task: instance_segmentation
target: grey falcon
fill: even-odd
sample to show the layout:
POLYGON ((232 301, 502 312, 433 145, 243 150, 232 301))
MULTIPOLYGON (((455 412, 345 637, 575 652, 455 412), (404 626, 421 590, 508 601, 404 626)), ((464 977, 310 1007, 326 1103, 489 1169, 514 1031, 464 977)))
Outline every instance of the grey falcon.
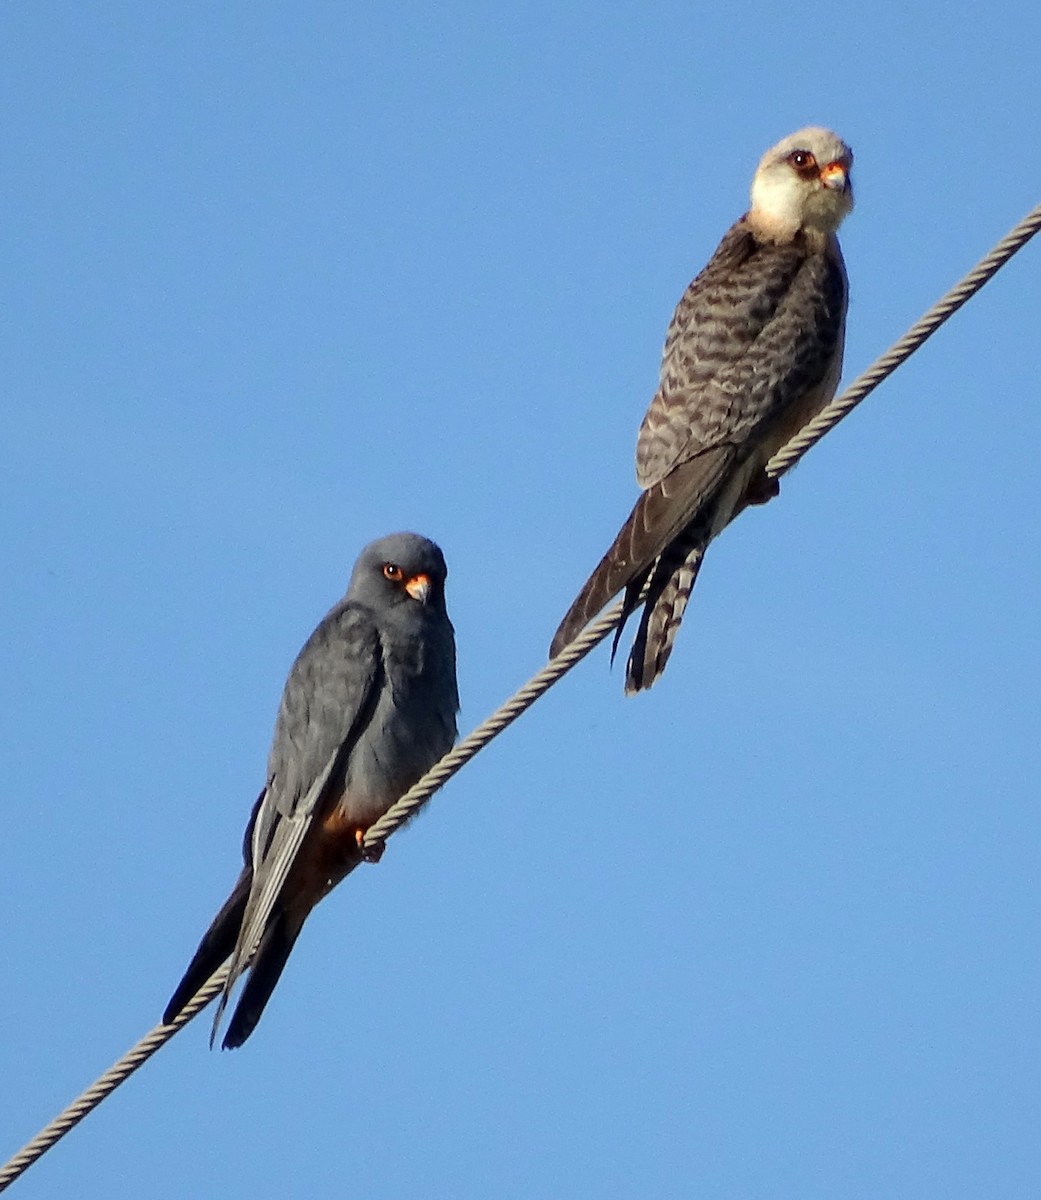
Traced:
POLYGON ((210 925, 163 1015, 164 1023, 171 1023, 215 970, 231 957, 230 973, 214 1019, 211 1045, 237 978, 249 972, 223 1041, 225 1049, 240 1046, 254 1030, 306 919, 316 904, 364 859, 378 857, 362 849, 365 831, 451 747, 456 737, 457 695, 454 633, 445 608, 446 563, 439 547, 414 533, 398 533, 372 543, 358 556, 345 597, 321 621, 293 663, 282 695, 263 789, 253 808, 243 844, 244 867, 234 889, 210 925))
POLYGON ((625 524, 566 614, 552 642, 551 657, 565 647, 620 589, 625 588, 624 612, 616 630, 615 645, 646 584, 648 591, 626 670, 626 694, 650 687, 663 672, 708 544, 746 505, 770 500, 779 489, 763 472, 768 459, 833 398, 841 371, 848 289, 846 272, 836 232, 853 205, 850 147, 827 128, 807 127, 785 138, 763 156, 751 184, 751 207, 726 233, 713 255, 682 296, 667 331, 659 385, 641 425, 636 452, 636 479, 643 491, 625 524))

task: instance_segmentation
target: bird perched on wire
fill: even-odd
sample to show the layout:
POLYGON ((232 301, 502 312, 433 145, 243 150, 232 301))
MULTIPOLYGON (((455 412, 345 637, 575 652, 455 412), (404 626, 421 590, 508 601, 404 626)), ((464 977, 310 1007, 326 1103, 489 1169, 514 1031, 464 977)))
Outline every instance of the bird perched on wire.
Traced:
POLYGON ((457 695, 454 635, 445 607, 446 565, 440 548, 414 533, 399 533, 369 544, 356 562, 345 597, 324 617, 295 660, 284 688, 263 789, 253 809, 243 845, 244 868, 232 892, 212 922, 165 1011, 163 1021, 171 1023, 218 967, 231 957, 230 973, 214 1019, 211 1046, 237 978, 249 972, 223 1042, 225 1049, 240 1046, 255 1028, 305 921, 314 906, 363 860, 379 858, 363 846, 365 831, 451 747, 456 737, 457 695))
POLYGON ((766 502, 779 490, 763 469, 772 455, 833 398, 841 370, 848 282, 836 232, 853 205, 850 147, 831 131, 811 126, 784 139, 764 155, 752 180, 750 210, 727 231, 715 253, 681 298, 666 334, 659 386, 640 427, 636 454, 637 480, 643 491, 627 521, 568 611, 552 642, 551 657, 563 649, 621 588, 625 587, 624 610, 616 631, 615 646, 646 585, 643 611, 626 668, 626 694, 650 687, 663 672, 708 543, 748 504, 766 502))

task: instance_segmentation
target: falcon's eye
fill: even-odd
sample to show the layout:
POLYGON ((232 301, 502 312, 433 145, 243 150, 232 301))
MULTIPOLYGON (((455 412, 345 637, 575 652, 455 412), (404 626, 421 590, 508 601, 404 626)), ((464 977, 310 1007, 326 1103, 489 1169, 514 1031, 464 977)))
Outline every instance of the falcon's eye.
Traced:
POLYGON ((397 565, 389 562, 384 564, 383 571, 385 578, 392 582, 401 582, 403 579, 403 570, 397 565))
POLYGON ((813 154, 805 150, 795 150, 788 157, 787 161, 801 174, 815 170, 817 165, 813 154))

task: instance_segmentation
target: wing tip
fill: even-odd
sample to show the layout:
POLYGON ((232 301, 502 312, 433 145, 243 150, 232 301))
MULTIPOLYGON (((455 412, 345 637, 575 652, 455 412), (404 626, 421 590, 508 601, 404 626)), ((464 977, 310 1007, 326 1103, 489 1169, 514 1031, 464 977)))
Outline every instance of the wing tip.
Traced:
MULTIPOLYGON (((249 974, 222 1041, 222 1050, 238 1049, 253 1033, 279 980, 302 926, 291 920, 287 910, 280 908, 266 929, 251 965, 249 974)), ((217 1033, 216 1022, 213 1033, 217 1033)))

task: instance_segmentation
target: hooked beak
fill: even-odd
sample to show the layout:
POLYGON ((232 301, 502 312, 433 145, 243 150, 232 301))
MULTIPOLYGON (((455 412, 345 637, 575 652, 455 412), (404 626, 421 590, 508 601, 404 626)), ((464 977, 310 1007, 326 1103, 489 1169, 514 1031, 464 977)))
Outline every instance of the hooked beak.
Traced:
POLYGON ((819 175, 820 180, 823 186, 828 189, 842 192, 848 190, 848 174, 846 166, 840 161, 834 161, 821 168, 819 175))
POLYGON ((431 587, 430 577, 422 573, 409 578, 405 584, 405 590, 413 599, 425 604, 429 598, 431 587))

